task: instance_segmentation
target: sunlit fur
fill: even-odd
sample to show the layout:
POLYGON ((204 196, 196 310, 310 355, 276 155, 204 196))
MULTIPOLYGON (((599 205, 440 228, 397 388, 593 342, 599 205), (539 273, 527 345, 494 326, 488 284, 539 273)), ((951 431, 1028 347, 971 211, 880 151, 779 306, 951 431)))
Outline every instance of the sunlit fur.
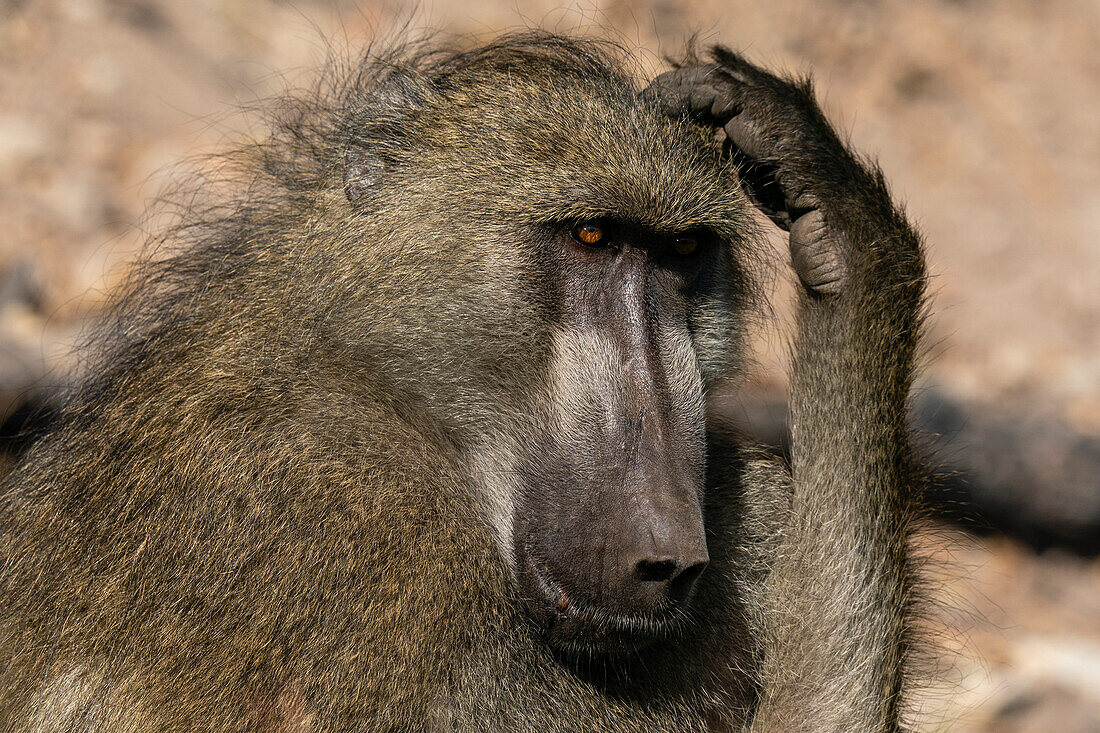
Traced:
MULTIPOLYGON (((562 333, 553 323, 535 252, 562 223, 611 216, 665 232, 707 228, 724 246, 712 295, 693 307, 687 333, 669 333, 664 343, 678 365, 675 397, 695 416, 705 391, 739 368, 753 239, 751 208, 705 130, 666 116, 642 98, 618 50, 602 44, 531 33, 465 52, 409 48, 371 57, 348 73, 329 76, 314 92, 275 104, 272 134, 227 160, 228 185, 210 181, 132 276, 87 358, 91 379, 68 400, 56 425, 3 482, 0 524, 0 728, 6 731, 379 731, 392 730, 669 732, 723 730, 888 730, 896 720, 905 649, 907 509, 898 486, 904 473, 902 422, 920 294, 918 266, 896 283, 885 265, 874 270, 892 297, 872 298, 870 283, 844 301, 868 329, 823 328, 817 306, 804 300, 795 401, 798 408, 795 478, 708 423, 705 513, 710 563, 673 638, 622 659, 564 659, 546 646, 527 618, 508 567, 507 524, 526 508, 509 502, 514 458, 535 416, 556 415, 558 430, 568 425, 568 403, 589 378, 611 383, 616 358, 596 342, 597 363, 584 363, 575 352, 589 335, 562 333), (875 496, 851 501, 864 484, 876 487, 875 496), (883 307, 895 317, 873 326, 883 307)), ((919 263, 919 244, 899 238, 919 263)), ((873 228, 852 241, 876 242, 873 228)))

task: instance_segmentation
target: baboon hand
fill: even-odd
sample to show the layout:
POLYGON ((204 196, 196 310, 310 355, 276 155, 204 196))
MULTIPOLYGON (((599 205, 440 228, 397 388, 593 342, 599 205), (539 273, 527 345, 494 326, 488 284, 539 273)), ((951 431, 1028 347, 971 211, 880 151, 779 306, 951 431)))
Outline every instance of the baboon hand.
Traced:
POLYGON ((848 275, 848 246, 842 226, 830 214, 837 197, 852 197, 852 182, 860 177, 861 166, 843 145, 819 109, 808 81, 785 80, 761 69, 726 48, 715 47, 712 62, 684 65, 657 77, 646 91, 674 115, 686 115, 699 123, 722 129, 723 145, 738 166, 740 180, 754 202, 776 224, 790 233, 790 249, 793 267, 807 289, 824 297, 842 292, 848 275))

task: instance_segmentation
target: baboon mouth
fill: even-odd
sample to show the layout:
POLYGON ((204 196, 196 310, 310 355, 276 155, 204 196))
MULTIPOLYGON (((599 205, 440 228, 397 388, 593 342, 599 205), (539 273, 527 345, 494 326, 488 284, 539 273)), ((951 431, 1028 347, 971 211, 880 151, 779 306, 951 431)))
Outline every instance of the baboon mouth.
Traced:
POLYGON ((684 610, 677 604, 669 604, 655 613, 644 615, 617 613, 574 598, 553 578, 542 563, 532 555, 528 555, 525 565, 536 586, 537 593, 526 592, 525 599, 529 614, 542 631, 546 642, 554 649, 573 656, 618 655, 638 651, 655 643, 672 639, 680 634, 687 619, 684 610))

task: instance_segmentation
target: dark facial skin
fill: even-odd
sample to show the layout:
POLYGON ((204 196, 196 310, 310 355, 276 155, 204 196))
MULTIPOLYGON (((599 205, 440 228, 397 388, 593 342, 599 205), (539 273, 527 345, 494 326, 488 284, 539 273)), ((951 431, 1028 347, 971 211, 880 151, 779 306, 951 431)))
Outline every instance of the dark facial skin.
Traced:
POLYGON ((555 647, 586 652, 620 652, 638 648, 671 633, 691 601, 694 585, 709 561, 700 502, 705 468, 704 422, 701 381, 689 335, 690 304, 707 286, 702 274, 718 250, 706 232, 659 233, 623 222, 600 220, 566 228, 551 239, 545 261, 560 286, 554 297, 561 331, 575 336, 589 350, 571 353, 557 369, 579 370, 580 387, 564 400, 569 428, 553 429, 531 453, 514 534, 517 575, 530 612, 555 647))

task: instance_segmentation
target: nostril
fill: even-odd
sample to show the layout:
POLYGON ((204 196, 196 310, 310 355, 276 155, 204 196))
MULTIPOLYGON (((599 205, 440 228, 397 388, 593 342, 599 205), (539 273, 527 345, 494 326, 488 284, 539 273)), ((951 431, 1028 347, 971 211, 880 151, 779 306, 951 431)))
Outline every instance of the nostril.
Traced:
POLYGON ((697 580, 707 565, 706 561, 694 563, 686 568, 676 561, 670 560, 646 560, 638 561, 634 567, 634 577, 637 582, 644 583, 662 584, 669 600, 678 603, 686 602, 690 596, 697 580))
POLYGON ((669 590, 669 596, 671 600, 680 603, 684 602, 689 598, 697 580, 707 565, 707 562, 699 562, 688 567, 675 576, 670 585, 669 590))
POLYGON ((673 578, 676 574, 677 568, 677 563, 672 560, 642 560, 637 563, 634 569, 634 576, 638 581, 649 582, 667 582, 673 578))

